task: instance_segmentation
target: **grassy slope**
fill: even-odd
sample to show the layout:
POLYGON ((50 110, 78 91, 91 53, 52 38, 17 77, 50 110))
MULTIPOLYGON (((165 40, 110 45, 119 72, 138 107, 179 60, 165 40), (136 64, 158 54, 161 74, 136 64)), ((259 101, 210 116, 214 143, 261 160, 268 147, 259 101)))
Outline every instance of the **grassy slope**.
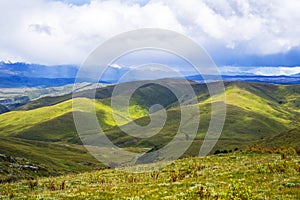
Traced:
POLYGON ((287 146, 295 148, 300 148, 300 130, 298 129, 294 129, 287 131, 268 137, 263 139, 256 143, 260 146, 267 147, 276 147, 287 146))
MULTIPOLYGON (((226 83, 226 92, 227 114, 226 122, 221 136, 221 140, 217 146, 224 149, 227 146, 231 148, 244 142, 270 136, 289 129, 297 125, 298 106, 298 101, 300 90, 300 86, 285 86, 251 83, 242 83, 235 82, 231 83, 226 83)), ((71 99, 63 102, 49 106, 42 107, 32 110, 14 111, 0 115, 0 134, 13 136, 28 139, 47 141, 74 143, 80 143, 76 133, 71 112, 72 110, 71 99)), ((135 142, 135 146, 141 145, 142 146, 152 147, 156 144, 161 146, 170 141, 176 131, 178 126, 180 111, 177 105, 175 96, 168 92, 166 88, 153 84, 148 84, 139 89, 133 96, 130 109, 132 117, 139 124, 145 124, 149 123, 149 117, 142 117, 147 115, 147 111, 150 106, 156 103, 160 103, 168 109, 168 122, 160 134, 147 140, 143 139, 135 142)), ((108 131, 108 135, 113 139, 115 143, 121 144, 127 140, 130 140, 130 136, 126 136, 115 126, 116 124, 112 117, 108 99, 104 99, 110 96, 113 88, 113 86, 97 89, 96 97, 100 99, 96 101, 96 108, 101 126, 108 131)), ((200 101, 201 123, 198 132, 197 138, 201 140, 206 132, 210 117, 210 99, 207 92, 207 88, 203 85, 192 83, 200 101)), ((50 97, 31 102, 27 107, 34 106, 50 103, 55 103, 54 99, 50 97)), ((130 116, 124 116, 124 110, 119 110, 118 113, 124 119, 120 124, 125 124, 130 120, 130 116)), ((82 103, 90 103, 90 100, 84 99, 82 103)), ((81 92, 77 96, 85 96, 85 92, 81 92)), ((175 81, 169 82, 174 85, 179 84, 175 81)), ((58 102, 63 97, 58 97, 58 102)))
MULTIPOLYGON (((294 94, 285 93, 279 94, 278 90, 283 90, 277 86, 272 86, 273 88, 267 88, 269 85, 259 84, 229 83, 226 88, 226 93, 227 115, 224 128, 221 137, 214 150, 219 149, 233 149, 237 147, 246 146, 249 142, 273 135, 286 130, 293 126, 292 122, 296 119, 296 112, 294 109, 294 104, 288 106, 277 103, 281 97, 290 98, 288 95, 294 94), (276 95, 273 99, 265 95, 264 91, 259 91, 254 87, 259 87, 258 86, 267 91, 271 89, 275 91, 276 95)), ((115 127, 107 131, 108 136, 119 145, 133 145, 147 147, 151 147, 155 146, 160 147, 168 143, 177 131, 180 118, 180 109, 176 107, 168 110, 168 121, 160 133, 148 139, 138 139, 127 135, 121 132, 119 128, 115 127)), ((208 126, 210 118, 210 97, 200 103, 201 121, 199 126, 197 139, 198 139, 190 149, 188 154, 196 155, 195 152, 198 152, 208 126)), ((141 124, 145 124, 149 123, 149 117, 144 117, 136 120, 136 123, 141 124)), ((183 143, 185 139, 183 135, 182 139, 183 143)))
POLYGON ((49 106, 61 103, 70 99, 71 99, 71 95, 70 94, 66 94, 68 95, 65 95, 53 97, 47 96, 49 97, 43 97, 36 100, 30 102, 24 105, 17 109, 18 110, 30 110, 43 107, 45 106, 49 106))
MULTIPOLYGON (((284 86, 250 83, 226 83, 227 105, 227 116, 225 125, 220 139, 212 152, 218 149, 232 149, 245 146, 251 141, 257 140, 271 136, 290 129, 298 125, 298 119, 300 86, 284 86)), ((149 123, 149 119, 146 115, 148 109, 152 104, 161 102, 168 110, 168 120, 165 126, 160 133, 148 139, 137 139, 122 133, 118 127, 114 127, 116 124, 111 115, 112 110, 109 105, 109 99, 105 98, 111 94, 112 86, 98 90, 96 96, 101 100, 96 100, 95 106, 100 124, 106 129, 108 135, 114 142, 120 146, 127 147, 131 146, 136 147, 160 148, 169 142, 177 131, 178 126, 180 119, 180 111, 173 96, 166 92, 165 88, 157 87, 157 85, 151 84, 143 87, 134 95, 130 109, 132 116, 137 124, 145 125, 149 123), (154 93, 156 97, 150 95, 154 93)), ((35 109, 14 111, 0 115, 0 136, 11 136, 25 139, 52 142, 72 144, 81 143, 76 133, 73 121, 71 100, 67 100, 59 103, 51 102, 55 105, 39 107, 35 109)), ((186 155, 197 155, 206 131, 210 118, 210 99, 205 86, 192 83, 200 101, 199 105, 194 105, 196 110, 200 105, 201 118, 200 126, 198 132, 197 139, 186 153, 186 155)), ((10 150, 11 143, 8 142, 6 147, 0 149, 0 153, 13 152, 13 149, 21 154, 23 151, 23 146, 13 146, 10 150)), ((124 116, 124 110, 120 109, 117 113, 124 118, 121 124, 125 125, 130 120, 130 116, 124 116)), ((87 103, 93 103, 93 101, 85 98, 79 99, 83 106, 87 103)), ((45 146, 41 146, 39 152, 49 152, 45 146)), ((49 102, 44 99, 42 104, 32 103, 36 106, 49 102)), ((45 162, 41 157, 36 157, 37 161, 45 162)), ((180 142, 185 142, 185 137, 183 134, 180 142)), ((30 157, 30 147, 26 156, 30 157)), ((85 96, 83 91, 79 96, 85 96)), ((39 143, 32 143, 32 147, 39 143)), ((59 163, 63 160, 56 160, 59 163)), ((4 142, 0 147, 4 146, 4 142)))
POLYGON ((0 137, 1 154, 9 155, 9 156, 25 158, 29 159, 34 162, 44 165, 51 172, 57 173, 74 172, 79 172, 92 170, 98 168, 104 167, 92 157, 86 150, 83 146, 79 145, 62 145, 43 142, 26 140, 15 138, 4 137, 0 137), (87 166, 82 164, 82 162, 90 162, 95 164, 92 166, 87 166))
MULTIPOLYGON (((148 108, 150 106, 159 99, 159 102, 163 105, 167 106, 176 101, 175 96, 170 93, 166 88, 156 84, 146 84, 138 89, 134 94, 132 99, 135 104, 141 105, 148 108)), ((57 104, 71 99, 73 95, 69 94, 55 97, 45 97, 32 101, 27 104, 22 106, 17 110, 30 110, 43 107, 57 104)), ((96 89, 96 91, 92 90, 88 90, 82 91, 76 93, 76 97, 87 97, 91 91, 95 93, 95 99, 106 99, 111 97, 114 87, 115 86, 109 86, 105 87, 96 89)), ((167 83, 174 86, 181 84, 180 80, 174 79, 166 79, 167 83)), ((127 86, 129 89, 131 83, 121 83, 125 89, 127 86)), ((198 90, 205 90, 205 86, 201 86, 198 90)), ((126 93, 126 91, 123 92, 126 93)))
POLYGON ((23 111, 14 111, 2 114, 0 118, 0 131, 2 136, 14 134, 16 134, 26 129, 43 122, 48 121, 65 114, 69 112, 71 112, 71 102, 64 102, 54 105, 55 106, 43 107, 35 110, 23 111))
POLYGON ((146 172, 132 173, 108 169, 91 173, 86 173, 75 175, 69 175, 53 178, 43 178, 38 180, 37 185, 32 190, 30 187, 30 181, 25 180, 15 184, 4 184, 0 185, 0 197, 6 198, 13 197, 17 198, 44 199, 142 199, 290 199, 299 199, 300 195, 299 156, 294 156, 287 160, 281 160, 280 155, 272 154, 236 153, 223 155, 223 154, 201 158, 197 157, 178 160, 172 164, 156 172, 146 172), (62 190, 60 189, 62 185, 64 186, 62 190))
MULTIPOLYGON (((50 106, 41 107, 33 110, 19 111, 14 111, 0 115, 0 135, 5 136, 11 136, 35 140, 56 142, 54 141, 77 143, 79 142, 74 124, 72 112, 72 100, 68 100, 61 103, 50 106)), ((116 125, 116 124, 112 117, 112 110, 110 106, 106 105, 108 103, 104 101, 96 101, 94 105, 97 112, 99 122, 104 129, 110 128, 116 125)), ((146 114, 146 111, 136 105, 132 105, 130 108, 132 114, 131 117, 134 119, 138 118, 146 114)), ((93 101, 85 98, 79 98, 75 100, 82 104, 82 109, 84 112, 84 105, 87 104, 94 103, 93 101)), ((130 116, 125 116, 122 110, 115 112, 122 117, 121 125, 128 122, 130 116)))
MULTIPOLYGON (((36 100, 25 105, 17 111, 13 111, 0 116, 0 135, 13 136, 29 139, 48 141, 78 142, 78 138, 75 129, 71 112, 72 108, 71 100, 65 100, 71 98, 70 94, 55 98, 53 97, 47 97, 36 100)), ((129 109, 131 116, 125 116, 125 110, 121 110, 117 111, 117 115, 121 116, 121 124, 124 124, 130 121, 130 118, 135 119, 147 115, 150 106, 156 103, 160 103, 166 107, 176 102, 176 97, 169 92, 166 88, 153 84, 149 84, 142 87, 133 95, 129 109)), ((97 89, 96 96, 97 99, 96 104, 97 115, 100 123, 103 129, 107 129, 116 125, 116 124, 112 117, 112 111, 109 105, 109 99, 105 99, 110 96, 112 92, 113 86, 108 86, 108 87, 97 89)), ((84 97, 90 91, 84 91, 77 94, 80 97, 84 97)), ((86 98, 82 103, 91 103, 86 98)), ((167 81, 171 84, 179 84, 175 81, 173 82, 167 81)))

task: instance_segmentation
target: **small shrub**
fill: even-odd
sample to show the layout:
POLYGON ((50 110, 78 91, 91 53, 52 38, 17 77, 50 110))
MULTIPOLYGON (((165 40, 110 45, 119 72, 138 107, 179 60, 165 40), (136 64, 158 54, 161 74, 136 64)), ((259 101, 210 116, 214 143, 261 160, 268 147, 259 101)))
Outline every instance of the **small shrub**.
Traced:
POLYGON ((172 170, 170 173, 170 182, 175 182, 179 180, 183 180, 184 179, 186 174, 185 173, 184 171, 178 171, 172 170))
POLYGON ((225 199, 231 199, 238 200, 236 199, 244 200, 248 200, 253 198, 253 195, 250 187, 245 185, 245 184, 240 182, 238 183, 231 181, 230 187, 229 190, 227 190, 225 197, 225 199))
POLYGON ((38 185, 38 180, 29 180, 29 186, 32 191, 35 187, 39 186, 38 185))
POLYGON ((300 172, 300 163, 296 163, 295 165, 295 169, 299 174, 300 172))
POLYGON ((127 182, 130 183, 138 182, 138 178, 133 175, 134 174, 129 174, 127 177, 127 182))
POLYGON ((16 195, 16 191, 10 186, 12 185, 7 185, 7 186, 2 192, 0 189, 0 199, 2 199, 2 195, 7 195, 9 198, 10 199, 14 198, 16 195))
POLYGON ((217 150, 213 153, 216 155, 221 153, 221 151, 219 150, 217 150))
POLYGON ((198 187, 198 189, 197 193, 200 199, 205 199, 213 197, 212 193, 208 188, 201 185, 202 186, 198 187))
POLYGON ((276 172, 283 173, 290 169, 290 167, 291 167, 289 162, 285 161, 282 161, 278 162, 273 162, 268 164, 268 169, 272 172, 276 172))
POLYGON ((258 173, 266 173, 269 171, 266 169, 267 168, 262 165, 258 165, 257 167, 258 173))
POLYGON ((56 189, 55 183, 54 180, 51 180, 49 184, 47 186, 48 190, 55 191, 56 189))
POLYGON ((300 187, 300 184, 298 183, 288 182, 284 184, 282 184, 286 187, 291 188, 295 188, 300 187))
POLYGON ((65 181, 64 179, 60 185, 60 190, 64 190, 65 188, 65 181))
POLYGON ((158 171, 153 171, 152 173, 151 171, 150 177, 155 180, 158 179, 160 172, 158 171))

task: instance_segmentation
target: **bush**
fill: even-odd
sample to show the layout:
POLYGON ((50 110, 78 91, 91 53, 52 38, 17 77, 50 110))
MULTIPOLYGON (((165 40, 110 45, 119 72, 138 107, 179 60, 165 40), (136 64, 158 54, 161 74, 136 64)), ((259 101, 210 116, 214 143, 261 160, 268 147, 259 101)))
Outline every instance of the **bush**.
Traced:
POLYGON ((267 173, 268 172, 267 168, 262 165, 258 165, 257 167, 258 173, 267 173))
POLYGON ((268 164, 268 169, 272 172, 276 172, 283 173, 289 170, 290 168, 290 163, 286 161, 281 161, 279 162, 273 162, 268 164))
POLYGON ((226 191, 225 199, 242 200, 248 200, 253 198, 253 195, 250 187, 245 185, 245 184, 241 182, 237 183, 235 181, 231 180, 231 182, 229 190, 226 191))

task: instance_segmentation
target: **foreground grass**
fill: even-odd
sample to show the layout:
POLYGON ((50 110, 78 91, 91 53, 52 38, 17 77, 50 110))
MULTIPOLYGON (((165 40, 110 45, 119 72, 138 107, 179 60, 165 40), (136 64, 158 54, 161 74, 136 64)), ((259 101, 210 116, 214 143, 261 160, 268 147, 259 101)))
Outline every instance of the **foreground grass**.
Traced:
POLYGON ((11 198, 20 199, 139 199, 137 198, 146 199, 300 199, 300 160, 299 156, 293 155, 283 160, 279 154, 237 153, 231 154, 222 154, 201 158, 197 157, 181 159, 162 169, 154 172, 144 172, 132 173, 110 169, 86 173, 33 180, 24 180, 17 183, 4 184, 0 185, 0 199, 7 199, 11 198))

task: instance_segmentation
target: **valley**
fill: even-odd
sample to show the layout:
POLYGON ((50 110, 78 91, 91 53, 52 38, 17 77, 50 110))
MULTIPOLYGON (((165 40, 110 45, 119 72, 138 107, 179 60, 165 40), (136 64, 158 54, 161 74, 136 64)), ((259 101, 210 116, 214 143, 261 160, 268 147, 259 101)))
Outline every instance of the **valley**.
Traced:
MULTIPOLYGON (((268 138, 280 133, 300 127, 298 121, 300 105, 300 85, 276 85, 260 83, 230 82, 225 82, 226 94, 226 112, 227 116, 221 136, 211 153, 212 154, 217 150, 234 150, 235 148, 242 149, 251 143, 268 138)), ((145 125, 149 123, 149 110, 150 106, 157 103, 162 105, 167 111, 168 119, 164 127, 158 134, 148 138, 137 138, 124 134, 113 119, 112 110, 110 107, 110 99, 114 86, 103 87, 96 90, 95 101, 91 99, 86 98, 86 94, 91 90, 83 90, 78 92, 74 101, 80 101, 82 105, 94 102, 99 123, 104 130, 107 137, 111 139, 114 144, 122 148, 158 148, 163 146, 169 142, 176 132, 180 118, 180 108, 176 97, 165 88, 155 84, 149 84, 138 89, 133 95, 130 101, 130 116, 125 116, 124 111, 120 110, 116 111, 118 116, 122 117, 121 125, 125 127, 130 123, 132 119, 138 124, 145 125)), ((15 110, 0 115, 0 136, 11 139, 16 138, 23 140, 35 142, 44 142, 56 145, 62 144, 73 145, 81 145, 81 141, 77 133, 73 120, 72 112, 80 112, 80 110, 73 110, 71 96, 70 94, 65 94, 61 96, 52 96, 44 97, 31 101, 15 110)), ((207 130, 210 118, 210 108, 211 100, 206 85, 194 82, 190 82, 197 96, 199 103, 191 106, 200 110, 201 119, 197 135, 191 146, 183 156, 196 156, 198 152, 207 130)), ((167 80, 173 84, 180 84, 180 81, 173 79, 167 80)), ((185 142, 186 138, 184 135, 180 142, 185 142)))

